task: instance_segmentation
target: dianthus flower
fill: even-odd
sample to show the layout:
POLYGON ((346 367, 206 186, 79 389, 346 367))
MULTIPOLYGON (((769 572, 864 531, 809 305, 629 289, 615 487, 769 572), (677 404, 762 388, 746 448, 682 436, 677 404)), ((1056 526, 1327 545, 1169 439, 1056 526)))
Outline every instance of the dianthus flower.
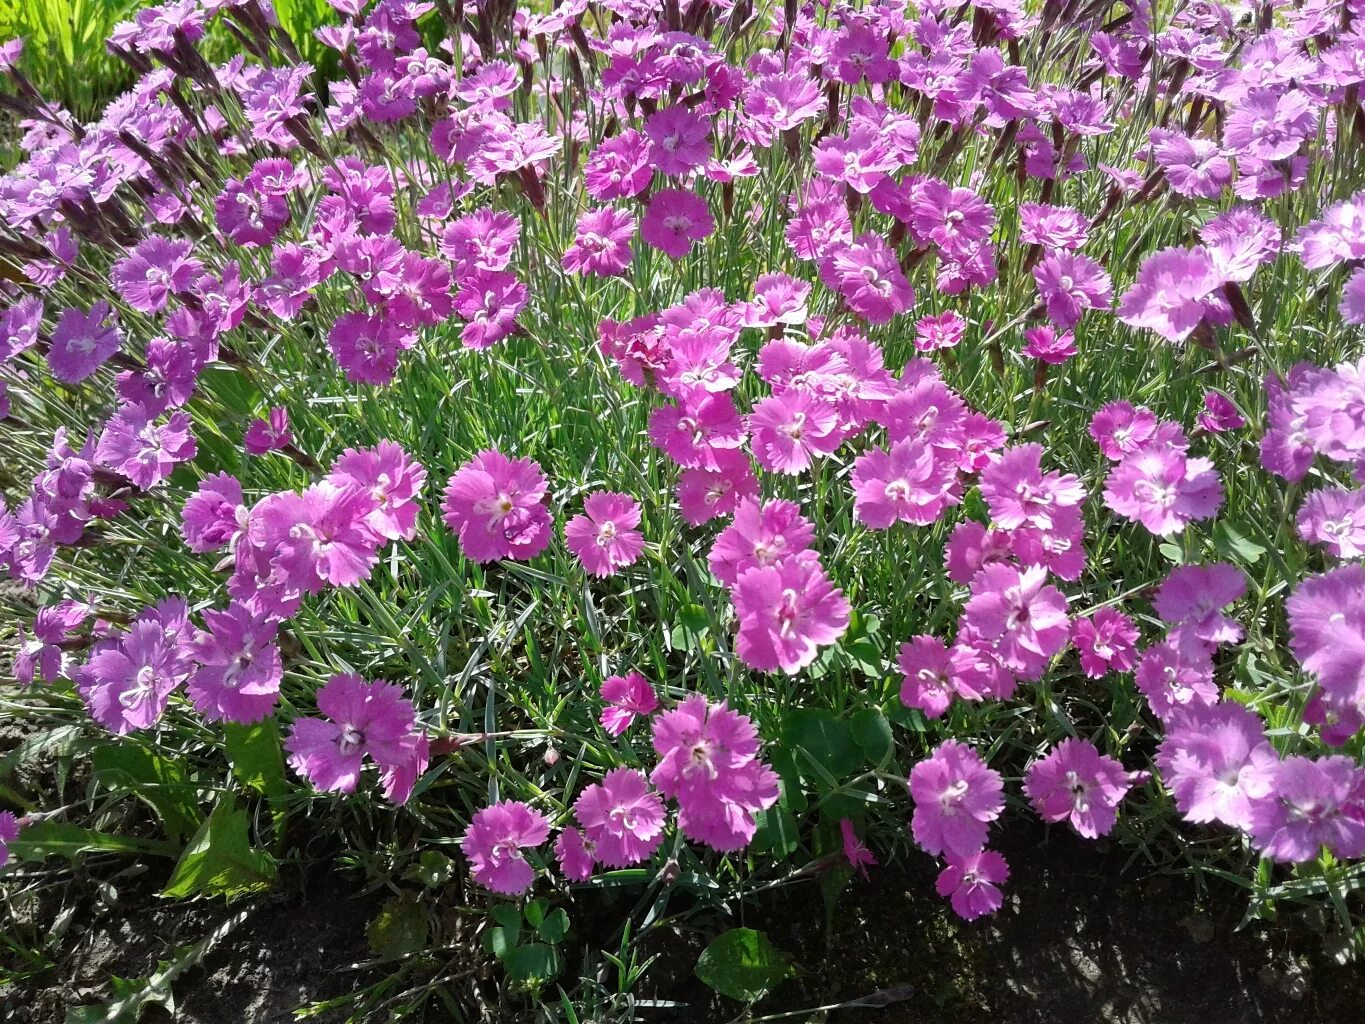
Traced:
POLYGON ((631 242, 635 232, 636 223, 633 215, 608 207, 587 211, 578 218, 575 238, 562 257, 561 265, 569 272, 609 277, 624 273, 632 261, 631 242))
MULTIPOLYGON (((36 681, 52 683, 67 675, 71 665, 71 659, 66 647, 74 632, 94 611, 92 606, 78 601, 64 600, 38 609, 32 626, 33 634, 30 639, 20 623, 14 657, 14 674, 20 685, 30 685, 36 681)), ((4 550, 4 542, 0 539, 0 551, 4 550)), ((5 529, 0 522, 0 534, 5 529)))
POLYGON ((1156 612, 1164 621, 1176 627, 1172 632, 1172 639, 1179 643, 1201 645, 1210 651, 1220 644, 1238 642, 1242 636, 1242 627, 1228 616, 1222 613, 1220 609, 1244 596, 1246 592, 1246 577, 1242 571, 1227 563, 1211 563, 1206 565, 1183 565, 1175 568, 1157 590, 1153 603, 1156 612))
POLYGON ((878 862, 865 843, 857 836, 852 819, 844 818, 840 822, 841 839, 844 855, 849 865, 864 878, 868 877, 867 867, 876 866, 878 862))
POLYGON ((1188 458, 1183 451, 1169 444, 1154 442, 1127 456, 1111 471, 1104 488, 1105 503, 1114 512, 1137 521, 1157 536, 1169 536, 1193 521, 1211 518, 1222 504, 1223 490, 1219 476, 1210 459, 1188 458))
POLYGON ((627 128, 619 134, 600 143, 587 160, 583 174, 586 192, 594 199, 603 202, 635 196, 647 188, 653 176, 653 168, 650 163, 650 142, 635 129, 627 128))
POLYGON ((684 835, 724 853, 740 850, 750 842, 756 829, 754 814, 775 805, 778 797, 777 775, 758 759, 760 744, 752 720, 730 709, 724 702, 713 705, 696 693, 654 721, 653 746, 660 759, 649 778, 664 796, 677 800, 679 807, 678 825, 684 835))
POLYGON ((901 645, 897 661, 902 677, 899 700, 907 707, 915 708, 931 719, 941 717, 948 709, 957 695, 953 680, 953 668, 949 650, 942 640, 932 635, 920 635, 901 645))
POLYGON ((427 477, 425 467, 408 457, 402 447, 386 439, 371 449, 346 449, 324 479, 335 488, 353 487, 368 492, 375 504, 366 517, 366 525, 380 537, 391 540, 415 538, 420 496, 427 477))
POLYGON ((814 536, 814 526, 801 513, 798 505, 784 499, 776 499, 760 504, 757 500, 749 499, 740 504, 731 523, 717 537, 708 558, 711 571, 724 586, 733 587, 740 576, 750 568, 776 565, 808 549, 814 536))
POLYGON ((1361 706, 1365 701, 1365 569, 1358 565, 1346 565, 1302 581, 1286 601, 1290 630, 1290 647, 1304 670, 1316 677, 1323 691, 1337 704, 1361 706))
POLYGON ((439 246, 440 253, 451 261, 458 280, 462 282, 479 271, 490 272, 505 270, 512 258, 520 235, 520 223, 511 213, 484 208, 464 215, 444 228, 439 246))
POLYGON ((275 621, 234 600, 225 610, 206 610, 203 614, 206 629, 197 634, 192 645, 192 656, 198 667, 189 680, 188 694, 195 707, 210 722, 225 721, 243 723, 258 722, 270 715, 275 708, 283 671, 281 658, 275 640, 278 628, 275 621))
POLYGON ((663 189, 652 195, 641 225, 641 236, 646 243, 676 260, 684 257, 695 243, 711 235, 715 229, 715 221, 703 199, 691 192, 678 189, 663 189))
POLYGON ((86 313, 72 307, 63 311, 54 327, 47 361, 53 377, 66 383, 77 383, 87 378, 117 352, 122 343, 122 338, 107 302, 98 301, 86 313))
POLYGON ((782 273, 772 273, 759 276, 753 286, 754 299, 745 305, 745 326, 762 328, 780 325, 799 325, 805 323, 807 315, 807 300, 811 291, 811 284, 782 273))
POLYGON ((610 576, 637 560, 643 550, 644 542, 638 527, 641 517, 638 503, 628 495, 596 491, 584 500, 584 513, 573 517, 564 527, 565 542, 590 575, 601 577, 610 576))
POLYGON ((990 823, 998 818, 1004 806, 1003 785, 1000 775, 989 767, 973 749, 955 739, 940 744, 928 758, 916 764, 909 777, 909 787, 915 805, 911 825, 914 840, 926 853, 969 857, 981 851, 985 844, 990 823))
POLYGON ((165 710, 172 692, 183 683, 191 668, 179 635, 171 632, 159 621, 143 619, 133 623, 125 636, 99 644, 88 662, 77 672, 77 690, 93 718, 116 736, 151 727, 158 721, 165 710))
POLYGON ((1165 723, 1181 710, 1215 705, 1219 700, 1219 690, 1214 678, 1212 662, 1207 652, 1182 646, 1177 641, 1167 640, 1148 647, 1141 655, 1135 673, 1136 686, 1146 699, 1153 713, 1165 723))
POLYGON ((146 490, 168 477, 177 465, 195 457, 197 449, 190 427, 189 414, 179 411, 172 414, 165 424, 157 425, 140 406, 124 406, 106 424, 95 451, 96 460, 103 466, 120 473, 141 489, 146 490))
POLYGON ((1043 445, 1032 443, 1007 449, 996 461, 982 472, 980 482, 981 496, 986 501, 993 522, 1005 530, 1027 525, 1047 529, 1052 526, 1058 509, 1079 505, 1085 498, 1085 490, 1076 475, 1053 472, 1044 473, 1041 466, 1043 445))
POLYGON ((290 765, 320 790, 347 793, 354 792, 365 757, 369 757, 380 770, 381 786, 386 798, 400 805, 407 802, 417 778, 425 770, 428 759, 428 741, 416 724, 416 711, 399 686, 381 681, 367 682, 354 674, 335 674, 317 691, 317 706, 325 718, 303 717, 296 719, 285 745, 290 765))
POLYGON ((680 466, 687 468, 721 469, 723 457, 742 446, 747 436, 743 422, 729 394, 691 391, 676 402, 656 407, 649 417, 648 433, 652 444, 680 466))
POLYGON ((339 488, 323 480, 300 493, 287 492, 273 496, 253 510, 248 529, 273 554, 273 562, 292 589, 317 594, 327 585, 350 588, 366 578, 378 560, 378 550, 383 541, 369 524, 369 516, 379 504, 367 488, 350 485, 339 488))
POLYGON ((656 111, 645 119, 645 135, 649 139, 648 160, 659 172, 667 176, 684 175, 693 168, 704 165, 711 155, 710 126, 707 118, 683 105, 676 105, 656 111))
POLYGON ((781 670, 791 675, 813 662, 820 647, 836 642, 849 625, 850 606, 842 591, 833 586, 813 552, 806 552, 773 565, 752 567, 739 576, 733 591, 734 605, 740 621, 736 652, 743 663, 762 672, 781 670))
POLYGON ((1205 394, 1202 411, 1198 414, 1197 421, 1200 427, 1211 433, 1231 431, 1246 426, 1246 420, 1241 416, 1233 402, 1225 395, 1217 391, 1211 390, 1205 394))
POLYGON ((1061 365, 1076 355, 1077 351, 1074 334, 1068 330, 1058 331, 1051 327, 1030 328, 1024 332, 1025 345, 1022 351, 1024 356, 1038 360, 1048 365, 1061 365))
POLYGON ((1048 249, 1077 250, 1086 242, 1089 222, 1081 212, 1071 207, 1061 207, 1035 203, 1024 203, 1019 206, 1020 220, 1020 241, 1043 246, 1048 249))
POLYGON ((1048 316, 1059 328, 1066 330, 1076 325, 1085 309, 1107 309, 1112 301, 1112 288, 1109 276, 1095 261, 1081 254, 1067 251, 1057 251, 1046 256, 1033 268, 1033 275, 1048 316))
POLYGON ((223 549, 245 528, 247 515, 240 484, 237 478, 227 473, 209 475, 201 481, 195 493, 187 498, 181 512, 181 533, 191 551, 201 553, 223 549))
POLYGON ((936 521, 945 509, 959 501, 958 466, 954 459, 945 457, 921 440, 903 440, 892 445, 889 452, 873 447, 855 460, 851 482, 855 498, 855 518, 872 529, 887 529, 900 521, 918 525, 929 525, 936 521))
POLYGON ((636 717, 652 715, 659 707, 658 697, 649 683, 640 673, 633 671, 624 676, 614 675, 604 680, 600 689, 600 695, 605 704, 600 716, 601 725, 610 736, 619 737, 628 730, 636 717))
POLYGON ((798 475, 810 467, 815 458, 835 452, 843 441, 836 409, 806 389, 791 389, 761 400, 747 418, 747 426, 753 435, 752 446, 755 457, 761 466, 769 471, 790 475, 798 475))
POLYGON ((1312 491, 1306 496, 1297 516, 1298 535, 1306 542, 1320 544, 1334 557, 1346 559, 1359 559, 1365 556, 1365 490, 1330 487, 1312 491))
POLYGON ((1009 879, 1009 868, 1004 858, 999 852, 984 849, 965 855, 958 855, 950 852, 945 857, 947 864, 936 880, 936 890, 941 897, 948 897, 955 913, 964 920, 971 921, 998 910, 1004 901, 998 887, 1009 879))
POLYGON ((1118 461, 1138 450, 1156 435, 1159 422, 1152 412, 1144 407, 1135 407, 1127 401, 1115 401, 1102 406, 1092 417, 1088 429, 1091 436, 1099 446, 1102 453, 1112 461, 1118 461))
POLYGON ((1117 317, 1130 326, 1149 329, 1171 342, 1184 341, 1205 318, 1212 324, 1227 324, 1231 318, 1231 311, 1220 290, 1224 280, 1208 250, 1200 245, 1187 249, 1178 247, 1163 249, 1147 257, 1139 270, 1136 283, 1120 298, 1117 317))
POLYGON ((1133 783, 1129 775, 1116 760, 1101 754, 1093 744, 1086 740, 1068 738, 1055 746, 1046 757, 1033 763, 1028 769, 1023 788, 1034 808, 1046 822, 1069 820, 1073 828, 1084 837, 1093 839, 1109 834, 1116 821, 1116 808, 1133 783))
POLYGON ((585 839, 593 845, 594 859, 608 868, 625 868, 649 859, 663 841, 664 809, 659 796, 650 790, 648 781, 641 771, 622 767, 609 772, 600 783, 587 786, 574 804, 574 814, 582 826, 585 839))
POLYGON ((983 568, 972 582, 972 595, 964 606, 962 621, 976 636, 993 643, 1001 663, 1024 679, 1038 679, 1053 656, 1066 647, 1069 636, 1066 598, 1054 587, 1047 585, 1047 571, 1039 566, 1030 566, 1021 570, 1010 565, 994 564, 983 568))
POLYGON ((191 255, 193 248, 188 240, 152 236, 141 241, 130 255, 115 262, 110 271, 111 282, 120 295, 132 308, 145 313, 155 313, 165 308, 171 295, 187 292, 193 282, 203 271, 203 264, 191 255))
POLYGON ((529 559, 543 551, 550 541, 552 522, 544 501, 548 484, 538 464, 529 459, 510 459, 494 449, 482 451, 452 475, 445 491, 442 506, 444 522, 456 533, 465 556, 476 562, 489 562, 504 558, 529 559))
POLYGON ((262 455, 272 451, 281 450, 292 443, 293 436, 289 426, 288 410, 282 407, 273 407, 268 411, 267 418, 254 418, 243 435, 243 445, 249 455, 262 455))
POLYGON ((1313 759, 1291 755, 1274 766, 1270 773, 1270 794, 1252 804, 1250 830, 1253 844, 1263 855, 1281 863, 1302 863, 1316 859, 1323 845, 1338 859, 1353 859, 1365 854, 1365 773, 1350 757, 1336 756, 1313 759))
POLYGON ((384 386, 390 384, 394 376, 400 351, 411 346, 416 341, 411 332, 394 321, 378 314, 351 311, 335 321, 328 335, 328 346, 349 382, 384 386))
POLYGON ((1136 642, 1139 636, 1138 628, 1129 617, 1109 607, 1102 607, 1090 616, 1077 619, 1073 626, 1072 641, 1079 654, 1082 669, 1089 678, 1102 678, 1111 671, 1126 672, 1133 668, 1136 642))
POLYGON ((595 869, 594 853, 595 845, 585 837, 582 831, 571 827, 563 830, 557 838, 554 847, 556 859, 564 876, 571 881, 585 881, 591 877, 595 869))
POLYGON ((478 271, 461 281, 459 290, 454 299, 454 311, 466 322, 461 331, 461 343, 467 348, 479 350, 489 348, 517 330, 517 317, 530 299, 526 285, 511 273, 478 271))
POLYGON ((1266 738, 1263 722, 1243 705, 1229 702, 1207 707, 1195 705, 1172 716, 1155 758, 1165 783, 1176 800, 1177 807, 1188 821, 1199 823, 1219 822, 1243 830, 1250 829, 1253 806, 1270 793, 1272 774, 1279 757, 1266 738))
POLYGON ((913 306, 915 299, 914 291, 890 247, 877 236, 869 233, 860 236, 853 242, 832 247, 821 260, 819 268, 821 279, 830 289, 837 290, 852 311, 870 323, 877 324, 885 323, 913 306))
POLYGON ((549 836, 549 820, 525 803, 507 800, 486 807, 474 815, 461 842, 463 852, 470 859, 473 879, 489 890, 505 895, 516 896, 530 890, 536 872, 524 857, 523 850, 541 845, 549 836))
POLYGON ((916 335, 913 344, 918 352, 927 352, 956 347, 964 336, 967 323, 958 313, 949 310, 939 314, 922 317, 915 323, 916 335))
POLYGON ((721 449, 713 453, 717 469, 693 468, 686 469, 680 474, 677 489, 678 504, 682 517, 689 525, 696 526, 713 519, 734 513, 743 501, 757 499, 759 492, 757 479, 747 457, 742 451, 721 449))

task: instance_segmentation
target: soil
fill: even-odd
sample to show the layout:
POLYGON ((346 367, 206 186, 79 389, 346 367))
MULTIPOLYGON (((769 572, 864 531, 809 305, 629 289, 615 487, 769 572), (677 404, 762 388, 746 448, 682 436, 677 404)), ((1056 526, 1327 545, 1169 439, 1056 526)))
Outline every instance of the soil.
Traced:
MULTIPOLYGON (((1187 879, 1122 871, 1122 852, 1082 842, 1063 830, 1015 828, 1013 843, 1002 847, 1013 869, 1005 907, 995 916, 968 925, 957 921, 933 893, 933 863, 916 855, 849 884, 827 935, 823 902, 814 882, 785 888, 745 910, 743 921, 700 922, 719 930, 739 923, 761 929, 794 961, 794 975, 756 1008, 762 1016, 855 1001, 861 1005, 789 1018, 848 1024, 1219 1024, 1359 1024, 1365 983, 1360 967, 1339 967, 1322 956, 1320 938, 1257 922, 1237 930, 1244 905, 1236 892, 1215 893, 1201 904, 1187 879)), ((70 1008, 108 998, 111 977, 146 978, 166 958, 241 913, 242 919, 201 962, 174 980, 175 1014, 155 1008, 141 1018, 148 1024, 284 1024, 302 1006, 342 995, 383 975, 360 965, 370 957, 364 930, 383 902, 383 893, 359 894, 343 875, 331 874, 234 905, 159 903, 150 888, 107 907, 93 893, 79 900, 60 962, 25 991, 0 992, 0 1019, 17 1024, 61 1024, 70 1008)), ((644 1020, 720 1023, 736 1019, 743 1008, 706 990, 690 971, 709 936, 702 928, 660 935, 643 996, 686 1005, 671 1010, 641 1008, 644 1020)))

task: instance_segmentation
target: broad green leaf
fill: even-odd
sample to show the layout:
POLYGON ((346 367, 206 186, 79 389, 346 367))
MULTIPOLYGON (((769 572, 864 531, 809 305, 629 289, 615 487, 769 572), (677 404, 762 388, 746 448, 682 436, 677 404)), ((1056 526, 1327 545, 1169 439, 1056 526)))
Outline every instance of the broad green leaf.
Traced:
POLYGON ((281 795, 288 790, 284 762, 277 722, 273 718, 267 718, 260 722, 250 725, 226 722, 224 727, 226 752, 234 775, 243 785, 257 793, 270 797, 281 795))
POLYGON ((556 908, 548 914, 537 928, 537 933, 542 940, 552 945, 559 944, 568 933, 570 926, 570 919, 563 908, 556 908))
POLYGON ((82 853, 115 853, 175 857, 179 851, 179 844, 117 835, 83 828, 74 825, 52 821, 44 821, 27 826, 8 846, 17 858, 28 861, 41 861, 50 856, 61 856, 71 860, 82 853))
POLYGON ((504 966, 509 976, 515 980, 523 982, 545 982, 557 975, 559 968, 558 957, 553 947, 542 943, 532 943, 513 949, 503 960, 504 966))
POLYGON ((749 928, 738 928, 724 933, 711 942, 701 955, 695 969, 696 976, 716 992, 745 1003, 753 1003, 759 1000, 791 973, 789 958, 775 948, 763 933, 749 928))
POLYGON ((757 828, 750 848, 758 853, 766 852, 778 861, 785 860, 797 848, 799 841, 798 826, 792 815, 779 805, 759 812, 755 816, 757 828))
POLYGON ((193 834, 203 821, 194 784, 189 780, 182 762, 162 757, 145 747, 126 741, 101 744, 93 753, 93 769, 100 782, 114 791, 131 795, 143 801, 157 814, 169 838, 181 841, 193 834))
POLYGON ((1220 520, 1214 528, 1214 545, 1219 554, 1231 561, 1245 565, 1253 565, 1265 555, 1266 548, 1248 539, 1244 534, 1224 520, 1220 520))
POLYGON ((455 871, 455 864, 452 859, 437 851, 428 850, 421 853, 416 863, 409 866, 404 877, 410 880, 417 881, 429 888, 439 888, 452 878, 455 871))
POLYGON ((378 914, 367 926, 367 939, 371 949, 379 956, 394 959, 418 952, 424 948, 428 940, 429 924, 427 914, 413 895, 406 895, 388 900, 378 914))
POLYGON ((672 649, 690 652, 699 649, 702 639, 709 629, 709 619, 703 606, 696 604, 688 604, 679 612, 677 620, 670 631, 669 640, 672 649))
POLYGON ((782 732, 782 745, 792 748, 800 747, 826 772, 836 780, 841 780, 858 768, 863 760, 848 722, 838 719, 828 710, 816 708, 801 708, 789 713, 782 732))
POLYGON ((275 860, 266 851, 253 849, 249 844, 247 814, 235 807, 235 797, 225 795, 185 849, 162 895, 173 898, 183 898, 195 895, 214 895, 233 896, 268 889, 277 879, 275 860))
POLYGON ((857 712, 850 718, 849 723, 852 735, 855 741, 865 754, 870 764, 877 766, 888 760, 894 750, 894 741, 890 723, 880 710, 875 708, 869 708, 857 712))

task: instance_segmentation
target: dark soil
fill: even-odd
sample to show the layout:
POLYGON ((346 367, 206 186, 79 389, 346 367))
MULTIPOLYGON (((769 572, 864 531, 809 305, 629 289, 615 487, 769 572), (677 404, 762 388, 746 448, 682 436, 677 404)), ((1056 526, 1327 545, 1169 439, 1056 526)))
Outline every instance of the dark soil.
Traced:
MULTIPOLYGON (((934 865, 927 856, 879 869, 845 889, 827 936, 824 906, 814 881, 784 888, 744 912, 744 921, 697 922, 720 930, 740 923, 763 930, 795 963, 795 975, 755 1009, 759 1015, 856 1002, 862 1005, 790 1018, 850 1024, 1248 1024, 1358 1024, 1365 1016, 1365 980, 1359 967, 1339 967, 1323 957, 1319 937, 1259 922, 1237 931, 1244 904, 1236 891, 1216 892, 1201 903, 1186 879, 1122 871, 1122 853, 1082 842, 1061 829, 1032 830, 1019 824, 1004 851, 1012 866, 1005 907, 993 917, 969 925, 957 921, 933 892, 934 865)), ((204 960, 175 980, 175 1015, 147 1013, 146 1024, 169 1020, 191 1024, 284 1024, 300 1006, 349 993, 383 975, 353 966, 369 958, 365 931, 385 895, 359 895, 342 875, 330 875, 227 908, 219 904, 171 905, 157 902, 152 889, 110 909, 89 896, 80 900, 62 960, 28 991, 0 993, 0 1020, 17 1024, 62 1024, 67 1008, 107 999, 111 976, 145 978, 166 958, 243 910, 247 916, 204 960)), ((734 1020, 743 1008, 708 991, 690 973, 710 934, 701 929, 660 935, 642 996, 685 1004, 681 1009, 639 1010, 645 1020, 716 1022, 734 1020)), ((514 1011, 489 1009, 494 1019, 514 1011)))

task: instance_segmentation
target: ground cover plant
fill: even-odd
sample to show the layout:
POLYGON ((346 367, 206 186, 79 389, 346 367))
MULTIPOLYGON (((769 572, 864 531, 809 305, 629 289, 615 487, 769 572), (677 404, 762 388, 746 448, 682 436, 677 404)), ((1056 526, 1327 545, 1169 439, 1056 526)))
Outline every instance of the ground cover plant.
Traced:
MULTIPOLYGON (((178 0, 114 26, 107 47, 136 80, 96 118, 82 121, 43 96, 23 71, 21 38, 0 45, 4 105, 24 132, 20 162, 1 180, 0 549, 12 660, 3 708, 23 737, 0 764, 0 889, 10 901, 36 900, 71 877, 152 863, 168 899, 236 898, 300 868, 357 869, 394 894, 369 932, 393 973, 340 1007, 355 1018, 487 1011, 490 990, 545 1019, 630 1019, 641 1007, 655 935, 698 917, 729 919, 696 961, 697 977, 738 1004, 756 1004, 791 971, 781 949, 742 920, 747 899, 813 884, 833 920, 845 889, 893 859, 934 863, 937 894, 966 922, 990 917, 1011 892, 1000 837, 1032 817, 1245 899, 1248 916, 1310 915, 1343 960, 1357 951, 1365 833, 1365 497, 1365 145, 1365 43, 1357 4, 769 4, 632 0, 536 6, 343 0, 309 39, 292 36, 262 0, 178 0), (30 762, 57 765, 41 794, 19 781, 30 762), (302 53, 331 51, 338 75, 322 82, 302 53)), ((124 1007, 163 997, 175 967, 114 993, 124 1007)), ((40 947, 12 935, 16 981, 48 968, 40 947)))

